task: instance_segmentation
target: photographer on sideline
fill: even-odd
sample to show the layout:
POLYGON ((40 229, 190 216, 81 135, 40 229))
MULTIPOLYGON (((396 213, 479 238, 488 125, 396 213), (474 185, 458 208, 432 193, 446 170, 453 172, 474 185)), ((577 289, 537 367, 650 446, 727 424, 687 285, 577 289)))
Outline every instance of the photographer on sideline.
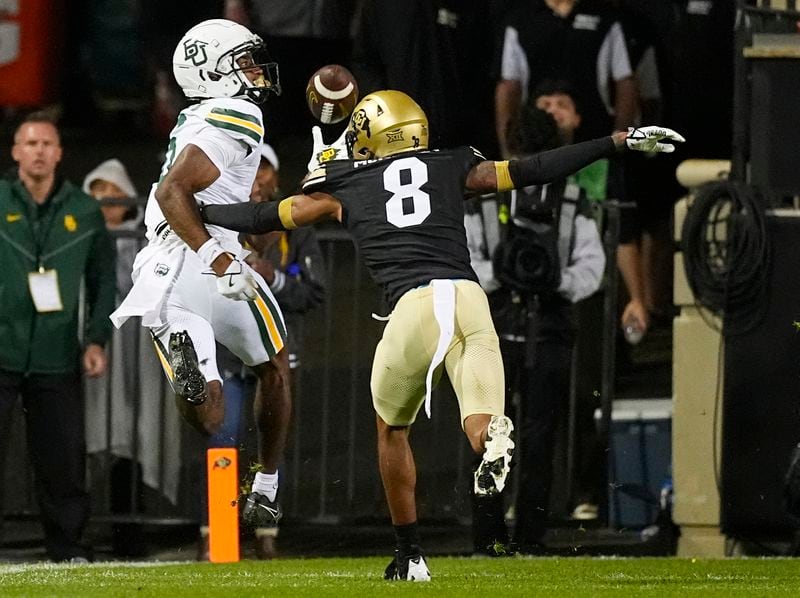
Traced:
MULTIPOLYGON (((541 541, 546 530, 552 474, 554 435, 568 399, 575 329, 573 305, 598 290, 607 260, 584 188, 577 183, 588 175, 579 177, 572 176, 549 184, 512 191, 481 202, 465 219, 473 267, 489 297, 492 316, 499 336, 507 383, 507 406, 516 406, 521 458, 515 474, 519 476, 514 539, 520 552, 538 554, 544 551, 541 541)), ((567 86, 549 83, 509 126, 509 147, 517 158, 569 143, 581 120, 567 86)), ((496 556, 507 552, 508 536, 504 518, 504 495, 473 502, 473 537, 475 553, 496 556)))

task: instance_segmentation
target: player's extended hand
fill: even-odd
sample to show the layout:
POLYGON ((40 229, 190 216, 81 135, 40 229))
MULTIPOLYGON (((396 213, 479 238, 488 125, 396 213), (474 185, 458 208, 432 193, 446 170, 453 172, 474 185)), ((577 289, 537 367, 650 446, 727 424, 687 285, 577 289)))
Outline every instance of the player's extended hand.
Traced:
POLYGON ((671 143, 662 143, 663 140, 674 142, 685 142, 685 138, 672 129, 658 126, 646 126, 644 127, 629 127, 626 142, 628 148, 632 150, 646 152, 669 153, 674 152, 675 146, 671 143))
POLYGON ((344 159, 348 157, 347 149, 345 140, 346 130, 341 134, 339 138, 330 145, 325 144, 320 127, 315 125, 312 129, 312 137, 313 141, 312 154, 307 166, 308 172, 312 172, 319 168, 322 163, 332 160, 339 159, 344 159))
POLYGON ((256 289, 257 285, 251 271, 249 266, 234 257, 222 275, 218 276, 216 282, 218 292, 227 298, 240 301, 249 301, 255 299, 257 295, 256 289))

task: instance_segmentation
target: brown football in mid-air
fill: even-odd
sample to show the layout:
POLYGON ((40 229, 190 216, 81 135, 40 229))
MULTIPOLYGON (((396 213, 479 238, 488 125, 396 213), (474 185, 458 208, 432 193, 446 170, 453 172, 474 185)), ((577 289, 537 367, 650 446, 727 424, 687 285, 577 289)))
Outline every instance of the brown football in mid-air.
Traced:
POLYGON ((306 98, 309 109, 315 118, 324 124, 333 124, 341 121, 349 117, 358 100, 358 85, 352 73, 346 67, 336 64, 332 64, 321 67, 313 73, 308 82, 306 90, 306 98))

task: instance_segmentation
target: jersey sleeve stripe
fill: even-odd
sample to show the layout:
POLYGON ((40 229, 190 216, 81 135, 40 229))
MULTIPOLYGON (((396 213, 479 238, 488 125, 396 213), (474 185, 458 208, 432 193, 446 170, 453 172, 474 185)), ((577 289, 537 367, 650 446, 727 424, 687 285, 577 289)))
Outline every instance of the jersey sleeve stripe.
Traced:
POLYGON ((242 112, 236 110, 216 107, 211 109, 210 114, 215 114, 228 116, 251 122, 261 127, 261 121, 258 117, 242 112))
POLYGON ((215 126, 243 134, 251 138, 257 143, 261 142, 264 132, 262 127, 258 125, 242 119, 226 115, 215 114, 209 113, 205 120, 209 123, 215 126))

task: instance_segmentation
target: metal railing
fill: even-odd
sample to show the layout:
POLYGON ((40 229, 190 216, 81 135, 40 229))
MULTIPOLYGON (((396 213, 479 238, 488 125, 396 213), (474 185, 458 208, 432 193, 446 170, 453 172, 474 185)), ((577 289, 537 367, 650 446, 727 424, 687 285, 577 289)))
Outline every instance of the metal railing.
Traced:
MULTIPOLYGON (((292 426, 282 473, 282 502, 288 518, 320 522, 357 521, 388 517, 376 461, 375 417, 371 401, 369 383, 373 352, 385 326, 371 316, 388 312, 379 291, 361 264, 349 235, 337 227, 317 229, 326 267, 326 296, 323 305, 307 314, 300 370, 296 372, 292 426)), ((181 420, 147 332, 134 318, 116 332, 109 348, 110 371, 96 382, 86 383, 88 467, 93 517, 95 521, 167 523, 198 521, 205 449, 204 440, 181 420)), ((469 521, 469 492, 472 453, 460 427, 457 401, 445 377, 434 393, 431 420, 420 414, 411 436, 418 468, 418 506, 420 519, 469 521)), ((8 462, 5 471, 5 515, 36 514, 28 460, 17 458, 8 462)), ((609 322, 603 333, 611 337, 604 344, 606 372, 602 383, 604 419, 600 430, 606 433, 613 390, 613 339, 616 323, 616 277, 603 314, 609 322)), ((251 409, 240 458, 243 473, 256 453, 251 409)), ((8 452, 18 457, 26 454, 21 414, 18 409, 8 452)), ((118 240, 134 238, 139 246, 145 242, 140 231, 114 233, 118 240)), ((574 477, 574 457, 571 452, 563 476, 574 477)), ((573 447, 575 426, 570 424, 569 447, 573 447)), ((607 249, 613 253, 615 238, 607 249)))
MULTIPOLYGON (((371 318, 372 313, 386 313, 380 293, 357 260, 351 239, 339 229, 320 229, 318 236, 326 264, 327 290, 324 304, 307 315, 301 366, 296 374, 293 421, 282 474, 283 501, 287 517, 321 521, 381 517, 386 514, 375 458, 375 423, 369 389, 369 375, 374 348, 382 334, 383 324, 371 318)), ((205 445, 199 435, 180 419, 168 384, 154 352, 149 334, 134 317, 116 332, 108 348, 109 370, 102 378, 85 382, 88 481, 95 521, 197 521, 205 445)), ((444 385, 436 393, 432 421, 421 421, 415 426, 414 443, 420 463, 420 512, 433 519, 467 513, 467 445, 459 428, 457 406, 451 391, 444 385)), ((25 458, 24 421, 18 408, 9 441, 9 458, 5 471, 5 516, 34 515, 37 510, 32 488, 32 473, 25 458)), ((248 413, 247 435, 242 440, 242 471, 256 457, 252 413, 248 413)), ((116 239, 132 239, 143 245, 141 232, 113 232, 116 239)))

